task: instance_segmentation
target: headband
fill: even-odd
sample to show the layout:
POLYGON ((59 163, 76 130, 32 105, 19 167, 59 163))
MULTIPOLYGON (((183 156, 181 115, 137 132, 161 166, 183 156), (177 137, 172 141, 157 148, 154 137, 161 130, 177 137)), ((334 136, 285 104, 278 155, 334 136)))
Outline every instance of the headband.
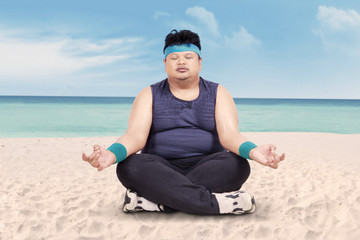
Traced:
POLYGON ((198 54, 199 57, 201 57, 200 55, 200 51, 198 47, 196 45, 192 44, 183 44, 179 45, 174 45, 168 46, 165 50, 165 59, 170 53, 177 52, 192 51, 198 54))

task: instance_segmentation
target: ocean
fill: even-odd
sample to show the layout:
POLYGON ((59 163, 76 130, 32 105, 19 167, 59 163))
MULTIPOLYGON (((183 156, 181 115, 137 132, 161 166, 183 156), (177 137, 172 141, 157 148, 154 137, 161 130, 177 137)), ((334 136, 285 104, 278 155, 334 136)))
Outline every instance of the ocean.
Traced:
MULTIPOLYGON (((129 115, 134 98, 130 97, 68 97, 34 96, 0 96, 0 138, 24 138, 47 137, 85 137, 108 136, 119 136, 125 133, 129 115)), ((262 99, 238 98, 234 100, 239 114, 239 128, 241 132, 321 132, 345 134, 360 134, 360 100, 307 99, 262 99)))

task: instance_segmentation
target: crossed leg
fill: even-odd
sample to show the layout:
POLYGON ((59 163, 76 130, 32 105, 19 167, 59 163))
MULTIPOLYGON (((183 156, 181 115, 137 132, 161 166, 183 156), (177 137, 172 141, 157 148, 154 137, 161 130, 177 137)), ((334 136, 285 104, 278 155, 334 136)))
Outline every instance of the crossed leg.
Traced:
POLYGON ((242 185, 247 179, 250 173, 250 168, 247 160, 228 152, 219 152, 212 155, 173 160, 168 161, 156 155, 148 154, 135 154, 128 157, 125 161, 118 164, 117 169, 117 175, 122 184, 127 188, 134 190, 146 199, 154 203, 160 203, 165 206, 165 209, 173 209, 179 211, 195 214, 219 214, 220 210, 218 201, 215 193, 219 193, 232 191, 240 189, 242 185))

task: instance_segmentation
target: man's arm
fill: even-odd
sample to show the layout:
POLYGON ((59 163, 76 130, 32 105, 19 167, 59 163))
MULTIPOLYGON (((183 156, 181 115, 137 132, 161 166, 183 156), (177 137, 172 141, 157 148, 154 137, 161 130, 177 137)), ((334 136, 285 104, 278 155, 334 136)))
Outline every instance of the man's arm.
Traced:
POLYGON ((128 156, 141 150, 145 145, 148 137, 152 122, 152 94, 151 87, 147 87, 140 92, 136 98, 133 104, 130 114, 127 130, 124 135, 120 137, 117 141, 125 146, 127 150, 128 156))
POLYGON ((238 127, 238 116, 236 107, 232 97, 230 94, 223 86, 219 85, 218 87, 217 94, 215 109, 215 117, 217 130, 220 142, 223 147, 228 150, 239 155, 238 151, 241 144, 247 141, 247 138, 240 133, 238 127))
MULTIPOLYGON (((127 130, 124 135, 119 138, 116 142, 121 144, 125 147, 126 151, 126 157, 141 150, 145 146, 149 133, 152 122, 152 94, 151 87, 147 87, 140 92, 136 98, 133 104, 130 114, 127 130)), ((111 166, 116 160, 115 154, 101 146, 94 144, 93 153, 88 156, 84 153, 82 155, 82 160, 89 162, 92 166, 96 168, 100 171, 107 167, 111 166)))
MULTIPOLYGON (((228 150, 238 155, 239 155, 239 147, 245 142, 249 140, 241 134, 238 128, 238 119, 237 110, 234 102, 232 97, 228 91, 220 85, 218 87, 215 110, 215 117, 217 130, 220 142, 223 147, 228 150)), ((268 166, 273 168, 277 168, 279 162, 285 159, 285 154, 278 156, 275 152, 276 146, 270 144, 266 144, 255 148, 250 151, 250 158, 263 165, 268 166)))

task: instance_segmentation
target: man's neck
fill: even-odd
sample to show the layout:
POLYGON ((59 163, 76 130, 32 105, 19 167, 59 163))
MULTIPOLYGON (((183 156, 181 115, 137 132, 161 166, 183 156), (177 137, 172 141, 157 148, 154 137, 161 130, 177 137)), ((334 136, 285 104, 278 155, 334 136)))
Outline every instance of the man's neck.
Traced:
POLYGON ((191 89, 198 87, 200 79, 200 78, 198 75, 197 77, 185 79, 181 79, 171 78, 168 77, 168 82, 171 88, 174 89, 184 90, 191 89))
POLYGON ((168 78, 168 82, 169 84, 170 90, 174 96, 180 99, 184 100, 189 101, 193 100, 197 98, 199 94, 199 85, 200 77, 197 77, 197 78, 181 80, 168 78))

